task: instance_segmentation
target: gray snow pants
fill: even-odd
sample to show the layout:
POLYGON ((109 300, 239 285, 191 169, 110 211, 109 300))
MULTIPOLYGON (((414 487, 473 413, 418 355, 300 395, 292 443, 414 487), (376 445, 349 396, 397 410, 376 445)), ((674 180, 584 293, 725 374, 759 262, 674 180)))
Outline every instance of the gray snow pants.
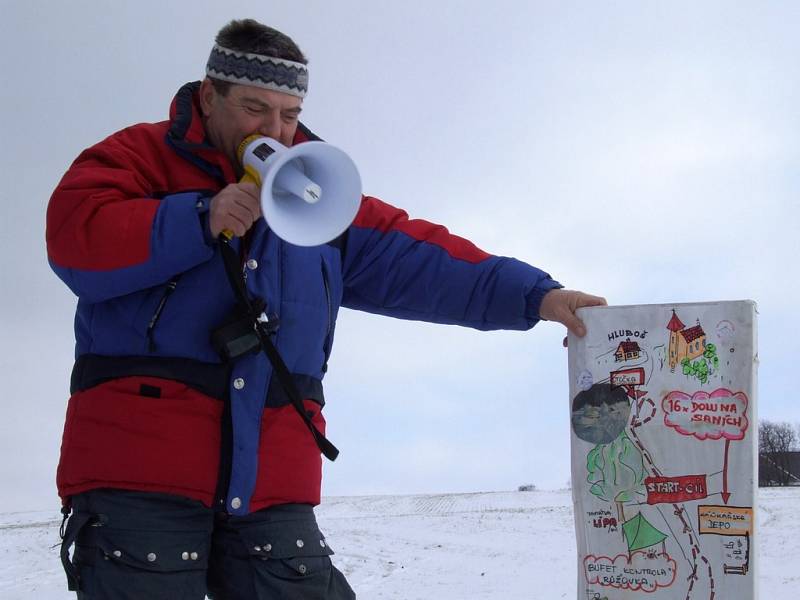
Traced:
POLYGON ((206 595, 213 600, 351 600, 356 597, 342 573, 331 564, 330 556, 333 552, 320 532, 311 505, 291 504, 276 506, 242 517, 215 512, 194 500, 166 494, 103 489, 78 494, 72 498, 72 513, 64 528, 61 554, 70 589, 77 591, 77 600, 202 600, 206 595), (68 552, 74 541, 75 549, 71 559, 68 552))

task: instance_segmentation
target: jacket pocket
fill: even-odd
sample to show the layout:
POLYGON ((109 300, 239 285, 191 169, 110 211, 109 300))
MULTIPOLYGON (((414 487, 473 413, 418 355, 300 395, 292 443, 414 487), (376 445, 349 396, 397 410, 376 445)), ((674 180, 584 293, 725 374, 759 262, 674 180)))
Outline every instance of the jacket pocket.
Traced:
POLYGON ((132 487, 168 490, 188 496, 211 500, 216 483, 219 462, 220 422, 223 403, 176 381, 151 377, 125 377, 96 385, 89 390, 75 392, 70 400, 58 473, 59 493, 67 496, 95 487, 132 487), (185 443, 190 439, 200 441, 196 443, 185 443))
POLYGON ((147 345, 147 353, 153 353, 157 350, 154 337, 156 327, 168 300, 176 288, 181 275, 179 274, 170 279, 170 280, 164 287, 158 303, 148 323, 145 334, 147 345))
MULTIPOLYGON (((266 408, 261 421, 259 453, 258 457, 259 473, 251 500, 251 510, 289 502, 319 505, 322 470, 322 459, 320 450, 306 424, 291 404, 276 409, 266 408)), ((321 433, 325 434, 326 424, 320 405, 311 400, 304 400, 303 404, 314 425, 321 433)))

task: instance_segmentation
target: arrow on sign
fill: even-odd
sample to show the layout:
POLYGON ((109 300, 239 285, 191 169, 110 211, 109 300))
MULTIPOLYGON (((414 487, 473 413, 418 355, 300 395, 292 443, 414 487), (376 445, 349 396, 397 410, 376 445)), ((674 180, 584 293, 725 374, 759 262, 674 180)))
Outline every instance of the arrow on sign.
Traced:
POLYGON ((724 461, 723 472, 723 487, 721 495, 724 503, 727 504, 731 494, 728 491, 728 463, 729 453, 730 439, 726 438, 725 443, 724 461))

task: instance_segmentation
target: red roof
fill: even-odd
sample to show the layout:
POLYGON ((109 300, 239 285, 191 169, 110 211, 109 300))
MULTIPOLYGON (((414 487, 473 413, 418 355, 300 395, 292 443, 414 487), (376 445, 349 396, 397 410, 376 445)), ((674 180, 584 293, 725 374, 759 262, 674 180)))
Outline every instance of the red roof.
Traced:
POLYGON ((628 339, 625 341, 621 342, 618 348, 619 352, 620 348, 623 353, 639 352, 640 348, 637 342, 633 341, 633 342, 628 339))
POLYGON ((677 316, 673 308, 673 313, 671 319, 667 325, 667 329, 671 331, 676 332, 683 330, 685 326, 680 320, 677 316))
POLYGON ((681 333, 688 344, 695 340, 701 337, 705 336, 705 333, 699 324, 691 328, 682 330, 681 333))

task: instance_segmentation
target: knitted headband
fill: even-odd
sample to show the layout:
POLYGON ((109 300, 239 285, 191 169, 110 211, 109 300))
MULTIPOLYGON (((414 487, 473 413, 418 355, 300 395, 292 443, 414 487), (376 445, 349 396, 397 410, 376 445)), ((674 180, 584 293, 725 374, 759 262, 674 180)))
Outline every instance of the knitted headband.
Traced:
POLYGON ((206 72, 209 77, 233 83, 253 86, 278 91, 302 98, 306 95, 308 86, 308 70, 305 64, 283 59, 250 53, 241 52, 215 45, 212 50, 207 63, 206 72))

